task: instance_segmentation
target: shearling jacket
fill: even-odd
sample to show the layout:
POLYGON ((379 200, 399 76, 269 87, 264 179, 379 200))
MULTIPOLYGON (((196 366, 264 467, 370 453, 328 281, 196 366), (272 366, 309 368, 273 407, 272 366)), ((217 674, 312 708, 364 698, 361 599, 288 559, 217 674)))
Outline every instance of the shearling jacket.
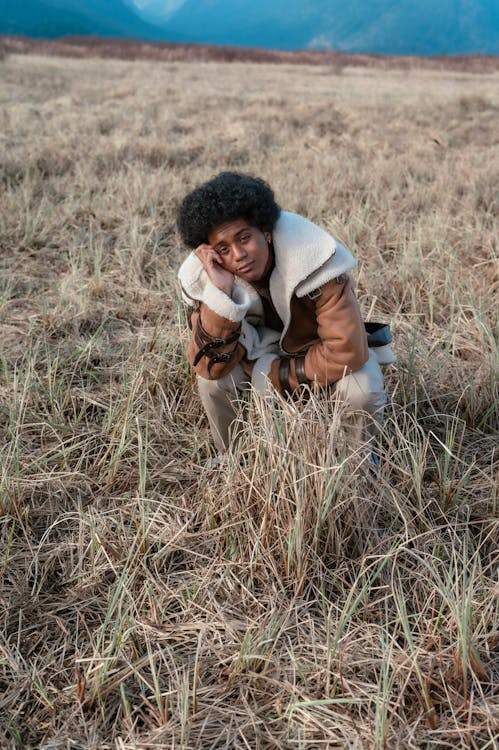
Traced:
POLYGON ((188 360, 195 371, 203 378, 218 379, 227 374, 244 358, 254 362, 252 384, 262 394, 272 386, 280 392, 293 391, 302 383, 330 384, 363 366, 369 357, 366 333, 348 272, 357 265, 351 253, 321 228, 299 215, 282 211, 272 233, 275 264, 269 280, 269 291, 273 305, 283 324, 282 333, 265 327, 261 297, 252 285, 239 277, 235 278, 231 298, 214 286, 195 253, 191 253, 181 266, 179 276, 184 299, 191 309, 192 332, 187 352, 188 360))

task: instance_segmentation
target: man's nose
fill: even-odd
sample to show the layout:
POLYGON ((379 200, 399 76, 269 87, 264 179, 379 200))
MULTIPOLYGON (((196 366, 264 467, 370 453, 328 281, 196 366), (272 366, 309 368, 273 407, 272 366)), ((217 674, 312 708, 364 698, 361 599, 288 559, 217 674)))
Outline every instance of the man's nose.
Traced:
POLYGON ((247 254, 246 250, 243 245, 237 242, 233 244, 233 254, 235 259, 243 259, 247 254))

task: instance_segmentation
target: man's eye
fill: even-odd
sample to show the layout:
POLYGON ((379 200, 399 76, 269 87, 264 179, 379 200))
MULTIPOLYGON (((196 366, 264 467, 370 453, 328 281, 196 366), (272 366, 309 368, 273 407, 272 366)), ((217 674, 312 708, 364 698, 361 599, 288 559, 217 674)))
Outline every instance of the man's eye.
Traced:
POLYGON ((222 247, 218 249, 218 254, 222 255, 227 254, 228 250, 228 247, 222 247))
POLYGON ((247 234, 249 235, 245 235, 241 237, 242 242, 243 241, 246 241, 250 239, 251 237, 251 235, 247 234))

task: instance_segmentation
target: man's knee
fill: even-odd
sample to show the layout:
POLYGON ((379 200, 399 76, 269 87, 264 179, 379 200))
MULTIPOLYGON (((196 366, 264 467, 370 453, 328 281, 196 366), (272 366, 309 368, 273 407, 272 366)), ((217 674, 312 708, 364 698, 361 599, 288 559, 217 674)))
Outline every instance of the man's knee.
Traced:
POLYGON ((217 380, 208 380, 198 376, 197 381, 200 398, 207 415, 215 444, 218 450, 222 452, 227 450, 231 441, 231 432, 237 412, 237 402, 248 379, 241 367, 237 366, 231 373, 217 380))
POLYGON ((229 396, 236 396, 236 388, 234 382, 227 379, 227 376, 216 380, 209 380, 197 375, 197 384, 199 392, 202 398, 205 397, 212 397, 217 394, 225 393, 229 396))
POLYGON ((209 397, 211 396, 224 394, 231 398, 237 397, 238 391, 242 390, 244 381, 248 380, 239 364, 234 370, 219 379, 209 380, 197 375, 197 379, 198 389, 201 397, 205 396, 209 397))
POLYGON ((348 411, 365 411, 381 420, 387 398, 384 387, 383 378, 379 365, 374 354, 371 352, 368 362, 359 370, 345 377, 338 382, 335 389, 339 396, 346 404, 348 411))

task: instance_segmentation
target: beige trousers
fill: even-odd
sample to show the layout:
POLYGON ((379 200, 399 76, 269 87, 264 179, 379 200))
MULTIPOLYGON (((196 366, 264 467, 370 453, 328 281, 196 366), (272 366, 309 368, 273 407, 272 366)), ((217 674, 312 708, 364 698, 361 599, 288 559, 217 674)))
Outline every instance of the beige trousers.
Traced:
MULTIPOLYGON (((382 373, 374 352, 370 350, 368 360, 362 368, 338 381, 330 392, 336 393, 345 404, 347 410, 349 431, 354 440, 368 439, 373 435, 376 423, 382 423, 386 397, 382 373), (365 412, 373 418, 366 423, 365 412)), ((216 448, 224 453, 229 448, 231 426, 236 415, 236 407, 235 402, 242 392, 250 387, 247 376, 239 364, 230 374, 218 380, 209 380, 197 377, 198 386, 200 397, 208 418, 212 435, 216 448)))

